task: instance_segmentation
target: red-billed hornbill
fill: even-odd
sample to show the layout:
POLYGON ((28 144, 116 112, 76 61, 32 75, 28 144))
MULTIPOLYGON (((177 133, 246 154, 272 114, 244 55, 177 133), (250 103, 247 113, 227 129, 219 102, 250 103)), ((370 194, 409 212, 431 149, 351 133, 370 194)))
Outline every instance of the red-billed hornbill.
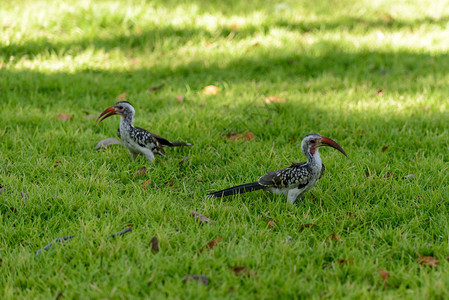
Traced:
POLYGON ((97 124, 98 124, 105 119, 113 115, 120 115, 121 119, 119 129, 117 130, 117 134, 124 144, 128 149, 129 153, 133 159, 138 155, 141 154, 145 156, 150 163, 155 159, 154 153, 165 156, 164 148, 167 147, 190 146, 193 144, 181 142, 171 142, 164 138, 155 134, 149 132, 142 128, 136 127, 132 124, 135 116, 135 111, 132 105, 126 101, 120 101, 106 109, 97 119, 97 124))
POLYGON ((263 189, 278 194, 282 194, 286 195, 289 202, 293 204, 297 198, 302 196, 306 192, 312 189, 317 182, 322 176, 325 170, 325 167, 321 160, 318 148, 322 146, 331 146, 347 156, 341 146, 331 139, 317 134, 309 134, 302 140, 301 147, 301 151, 307 158, 307 162, 293 163, 290 167, 270 172, 259 178, 258 181, 237 186, 209 194, 208 197, 221 197, 263 189))

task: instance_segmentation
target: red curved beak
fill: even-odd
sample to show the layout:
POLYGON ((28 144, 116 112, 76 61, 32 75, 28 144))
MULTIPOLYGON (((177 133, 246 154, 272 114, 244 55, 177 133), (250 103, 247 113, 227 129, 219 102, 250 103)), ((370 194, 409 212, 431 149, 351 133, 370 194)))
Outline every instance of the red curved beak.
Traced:
POLYGON ((107 118, 113 115, 116 115, 117 113, 117 112, 114 106, 111 106, 101 113, 101 114, 97 119, 97 125, 102 121, 107 118))
POLYGON ((338 143, 331 139, 323 136, 321 138, 321 144, 324 146, 328 146, 332 147, 336 149, 346 156, 347 158, 347 155, 340 145, 338 143))

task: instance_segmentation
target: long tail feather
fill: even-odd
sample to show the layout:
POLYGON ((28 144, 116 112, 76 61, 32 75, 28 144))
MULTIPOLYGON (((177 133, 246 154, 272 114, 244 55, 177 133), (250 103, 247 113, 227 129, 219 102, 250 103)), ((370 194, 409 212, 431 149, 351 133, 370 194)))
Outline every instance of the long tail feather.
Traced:
POLYGON ((179 142, 171 142, 171 145, 167 147, 172 147, 187 146, 192 146, 192 144, 191 143, 179 142))
POLYGON ((212 193, 207 195, 208 198, 215 197, 223 197, 231 195, 249 192, 265 188, 257 182, 251 182, 253 183, 249 183, 241 185, 240 185, 226 189, 212 193))

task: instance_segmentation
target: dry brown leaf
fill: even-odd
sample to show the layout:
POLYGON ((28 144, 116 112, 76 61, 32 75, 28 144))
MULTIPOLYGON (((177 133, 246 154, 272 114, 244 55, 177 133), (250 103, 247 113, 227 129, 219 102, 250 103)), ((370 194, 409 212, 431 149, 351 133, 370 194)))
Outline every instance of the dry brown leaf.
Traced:
POLYGON ((149 245, 152 251, 158 253, 160 249, 159 248, 159 244, 158 240, 156 236, 154 236, 151 240, 149 245))
POLYGON ((60 161, 56 161, 53 166, 56 167, 63 164, 62 163, 61 161, 60 161))
POLYGON ((199 182, 203 180, 205 178, 201 177, 199 178, 197 178, 197 182, 199 182))
POLYGON ((233 266, 228 268, 233 271, 236 276, 245 275, 250 275, 250 273, 248 268, 244 266, 233 266))
POLYGON ((295 141, 297 139, 295 138, 297 137, 293 136, 289 138, 288 141, 289 142, 295 141))
POLYGON ((164 182, 165 185, 169 185, 170 187, 174 185, 174 181, 172 180, 171 180, 164 182))
POLYGON ((25 200, 29 199, 29 197, 25 192, 21 191, 21 195, 23 200, 25 200))
POLYGON ((282 98, 274 96, 270 96, 262 99, 266 104, 273 103, 284 103, 287 101, 283 98, 282 98))
POLYGON ((144 166, 138 170, 137 171, 133 173, 132 177, 137 177, 144 176, 146 173, 146 167, 144 166))
POLYGON ((194 211, 190 211, 190 213, 198 222, 203 223, 209 223, 211 225, 215 223, 216 222, 207 217, 194 211))
POLYGON ((267 226, 272 227, 270 228, 274 228, 275 227, 275 223, 278 223, 278 221, 273 219, 271 219, 267 221, 267 226))
POLYGON ((345 259, 339 259, 337 260, 338 264, 342 265, 345 264, 353 264, 354 260, 353 258, 347 258, 345 259))
POLYGON ((161 83, 163 84, 160 84, 156 86, 152 87, 147 90, 147 92, 152 93, 150 92, 155 92, 155 91, 160 89, 165 86, 165 83, 161 83))
POLYGON ((439 261, 437 258, 430 256, 423 256, 420 252, 419 254, 419 258, 417 259, 420 264, 424 266, 435 267, 438 265, 439 261))
POLYGON ((307 224, 303 224, 299 226, 300 231, 301 230, 307 228, 316 228, 314 227, 318 228, 319 226, 315 224, 311 223, 305 223, 307 224))
POLYGON ((178 94, 176 98, 176 99, 178 103, 182 103, 184 100, 184 95, 182 94, 178 94))
POLYGON ((94 149, 97 150, 102 149, 100 148, 105 148, 109 146, 114 144, 118 144, 122 145, 122 143, 115 138, 109 138, 102 140, 96 145, 94 149))
POLYGON ((219 92, 219 88, 213 85, 209 85, 204 88, 204 94, 209 95, 215 95, 219 92))
POLYGON ((149 187, 151 183, 151 179, 149 179, 145 181, 142 185, 142 186, 144 189, 149 188, 149 187))
POLYGON ((388 144, 382 148, 381 151, 384 152, 388 149, 389 145, 388 144))
POLYGON ((225 135, 224 136, 231 141, 242 140, 244 140, 249 141, 254 139, 255 137, 253 133, 251 132, 242 133, 238 134, 235 132, 231 132, 225 135))
POLYGON ((391 276, 390 275, 389 272, 386 271, 382 269, 379 269, 380 274, 384 282, 386 282, 387 278, 391 276))
POLYGON ((323 246, 327 241, 328 240, 330 239, 335 240, 339 242, 342 242, 341 237, 339 235, 334 232, 333 232, 329 235, 328 235, 322 243, 321 245, 323 246))
POLYGON ((197 283, 201 283, 204 285, 208 285, 209 283, 209 282, 208 278, 204 275, 200 275, 188 274, 182 280, 183 282, 196 281, 197 283))
POLYGON ((126 100, 127 93, 125 92, 121 93, 117 98, 119 100, 126 100))
POLYGON ((69 114, 61 113, 62 114, 57 114, 59 115, 55 116, 63 121, 71 120, 73 119, 73 115, 69 114))
POLYGON ((379 89, 375 92, 377 93, 375 94, 380 96, 384 94, 384 90, 383 89, 379 89))
POLYGON ((219 237, 209 242, 204 246, 201 249, 201 251, 209 250, 213 250, 216 245, 220 242, 222 241, 222 237, 220 235, 219 237))

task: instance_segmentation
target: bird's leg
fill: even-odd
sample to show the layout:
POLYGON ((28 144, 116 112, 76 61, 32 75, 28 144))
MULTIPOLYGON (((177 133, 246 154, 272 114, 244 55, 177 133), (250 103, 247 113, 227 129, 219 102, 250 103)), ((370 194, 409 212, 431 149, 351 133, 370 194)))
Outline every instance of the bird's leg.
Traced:
POLYGON ((145 156, 150 163, 155 159, 155 157, 152 151, 147 151, 145 154, 145 156))
POLYGON ((130 149, 129 152, 129 153, 132 159, 132 160, 136 160, 135 159, 138 155, 139 153, 131 151, 130 149))
POLYGON ((288 191, 288 193, 287 198, 289 202, 289 203, 293 205, 295 201, 298 197, 301 192, 298 188, 294 188, 288 191))

